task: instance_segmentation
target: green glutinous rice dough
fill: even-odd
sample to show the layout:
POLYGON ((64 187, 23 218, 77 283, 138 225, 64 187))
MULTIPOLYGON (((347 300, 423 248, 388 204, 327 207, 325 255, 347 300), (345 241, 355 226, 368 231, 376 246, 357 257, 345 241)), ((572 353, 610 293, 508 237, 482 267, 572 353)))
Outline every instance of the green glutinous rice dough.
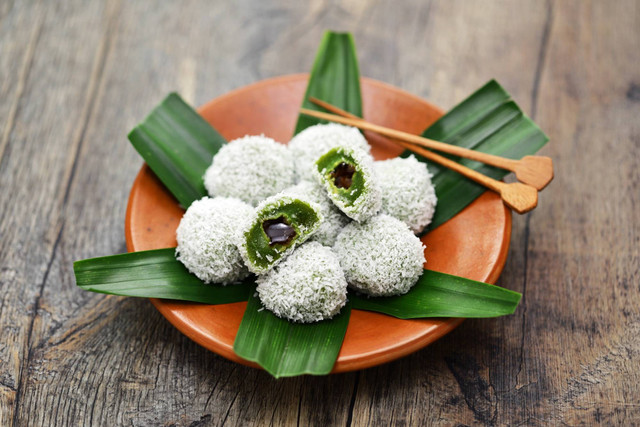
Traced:
POLYGON ((294 248, 308 239, 318 228, 323 218, 318 205, 303 197, 295 197, 287 195, 284 192, 266 199, 258 205, 243 229, 239 243, 240 253, 249 270, 257 274, 263 274, 293 252, 294 248))
POLYGON ((185 213, 176 231, 177 244, 176 257, 190 272, 194 274, 205 283, 214 283, 226 285, 242 280, 248 276, 249 272, 242 259, 236 244, 240 231, 238 224, 248 219, 253 213, 252 207, 238 199, 221 197, 213 199, 206 197, 192 203, 185 213))
POLYGON ((317 231, 311 236, 310 240, 319 242, 326 246, 333 246, 337 236, 340 232, 351 220, 338 209, 329 198, 324 188, 315 182, 306 181, 302 181, 296 185, 285 190, 284 193, 294 196, 306 198, 315 203, 319 206, 323 219, 317 231))
POLYGON ((381 207, 381 195, 380 186, 373 170, 373 158, 367 153, 359 149, 346 146, 339 146, 331 149, 316 160, 314 173, 316 180, 324 186, 330 199, 343 213, 358 222, 364 221, 378 213, 381 207))
POLYGON ((351 127, 333 123, 327 124, 320 124, 308 127, 295 136, 288 144, 289 149, 294 159, 297 178, 300 181, 313 181, 314 162, 322 155, 332 148, 339 146, 347 146, 361 150, 369 154, 370 150, 370 146, 358 129, 351 127))
POLYGON ((347 299, 347 283, 338 259, 334 252, 328 247, 324 246, 317 242, 307 242, 302 245, 281 263, 257 279, 257 292, 264 306, 277 316, 301 323, 309 323, 331 318, 338 313, 345 304, 347 299))

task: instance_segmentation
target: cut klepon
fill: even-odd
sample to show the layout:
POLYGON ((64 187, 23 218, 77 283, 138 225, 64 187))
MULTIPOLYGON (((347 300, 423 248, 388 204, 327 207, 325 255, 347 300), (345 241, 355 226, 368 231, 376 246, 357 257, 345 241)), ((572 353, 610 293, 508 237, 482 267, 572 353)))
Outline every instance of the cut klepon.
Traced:
POLYGON ((323 218, 318 205, 304 198, 287 195, 283 192, 265 200, 258 205, 241 235, 239 246, 240 252, 249 270, 257 274, 264 274, 293 251, 295 247, 307 240, 319 227, 323 218))
POLYGON ((381 193, 379 184, 373 170, 373 160, 369 154, 356 148, 345 146, 340 146, 331 149, 319 158, 315 164, 315 177, 325 188, 329 197, 338 208, 346 215, 356 221, 361 222, 378 213, 381 207, 381 193))

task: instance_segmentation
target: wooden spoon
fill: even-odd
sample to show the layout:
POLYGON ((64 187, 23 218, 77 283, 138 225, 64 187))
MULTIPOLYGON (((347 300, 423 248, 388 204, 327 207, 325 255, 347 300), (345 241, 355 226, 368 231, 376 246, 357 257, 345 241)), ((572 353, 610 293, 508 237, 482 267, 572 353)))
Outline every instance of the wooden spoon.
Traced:
MULTIPOLYGON (((537 206, 537 190, 533 187, 520 183, 505 183, 486 176, 478 172, 449 159, 425 149, 402 141, 395 141, 396 143, 433 161, 453 170, 474 181, 499 194, 505 204, 518 213, 522 214, 530 211, 537 206)), ((334 121, 333 118, 337 118, 342 119, 342 117, 306 109, 299 110, 304 114, 323 119, 334 121)), ((349 113, 329 104, 330 110, 339 114, 343 114, 347 117, 356 117, 349 113)))
POLYGON ((538 190, 544 189, 553 179, 553 166, 551 158, 543 156, 526 156, 519 160, 515 160, 452 145, 370 123, 363 119, 351 114, 317 98, 309 97, 311 102, 335 113, 340 117, 329 115, 321 118, 328 120, 368 130, 403 141, 423 147, 443 152, 477 161, 514 172, 518 180, 534 187, 538 190))

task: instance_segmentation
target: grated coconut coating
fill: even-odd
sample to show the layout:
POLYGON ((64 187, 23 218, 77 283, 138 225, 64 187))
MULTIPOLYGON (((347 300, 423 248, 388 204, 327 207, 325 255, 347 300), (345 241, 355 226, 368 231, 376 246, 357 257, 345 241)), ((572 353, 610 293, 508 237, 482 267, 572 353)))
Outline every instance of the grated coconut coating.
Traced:
POLYGON ((225 285, 240 281, 249 275, 249 271, 245 266, 236 245, 241 223, 252 214, 253 208, 240 200, 231 198, 211 198, 205 197, 192 203, 184 215, 177 229, 176 234, 178 245, 176 249, 176 258, 192 273, 206 283, 217 283, 225 285))
POLYGON ((409 158, 396 158, 388 160, 374 162, 374 170, 380 183, 382 198, 382 205, 381 212, 388 214, 406 223, 414 233, 419 233, 430 223, 435 211, 437 200, 434 187, 431 181, 431 177, 426 164, 418 161, 412 154, 409 158))
POLYGON ((316 232, 323 220, 323 217, 319 206, 311 201, 308 197, 287 195, 284 191, 262 201, 253 211, 249 216, 249 219, 244 223, 238 236, 237 245, 244 263, 250 271, 256 274, 264 274, 282 261, 293 252, 295 248, 307 240, 312 234, 316 232), (259 266, 250 259, 248 244, 249 240, 248 238, 250 231, 256 222, 261 222, 271 217, 265 214, 275 209, 282 208, 296 202, 301 202, 307 204, 315 213, 318 217, 317 221, 308 228, 303 224, 290 224, 296 228, 297 235, 294 241, 287 247, 278 254, 278 258, 274 260, 271 255, 262 256, 258 254, 259 259, 266 259, 269 264, 266 268, 259 266))
POLYGON ((389 296, 406 294, 422 274, 425 261, 423 244, 402 221, 385 214, 380 214, 363 223, 352 222, 344 228, 337 238, 334 250, 339 259, 350 287, 370 296, 389 296))
POLYGON ((300 183, 283 191, 293 196, 306 197, 311 201, 317 204, 324 219, 322 221, 317 231, 309 239, 330 247, 334 244, 337 236, 340 232, 351 220, 338 209, 328 197, 324 188, 314 182, 306 181, 301 181, 300 183))
POLYGON ((296 175, 298 180, 313 180, 314 163, 320 156, 336 146, 343 145, 357 148, 369 153, 370 147, 366 140, 357 128, 342 125, 333 123, 321 124, 308 127, 295 136, 288 145, 295 162, 296 175))
POLYGON ((210 196, 235 197, 255 206, 261 201, 279 192, 295 183, 295 175, 293 159, 287 147, 276 142, 272 138, 262 136, 247 136, 232 141, 222 147, 214 157, 211 165, 206 171, 204 177, 204 184, 210 196))
POLYGON ((377 214, 380 210, 382 201, 380 187, 378 178, 375 174, 373 166, 374 161, 369 153, 359 149, 346 146, 339 146, 332 149, 323 154, 317 161, 314 168, 314 177, 317 182, 324 186, 327 192, 328 196, 339 209, 346 215, 352 219, 359 222, 364 221, 377 214), (364 188, 362 194, 352 203, 348 204, 341 198, 335 186, 325 177, 326 169, 319 171, 317 163, 332 151, 351 157, 355 160, 357 168, 362 174, 364 181, 364 188))
POLYGON ((294 322, 307 323, 314 322, 330 318, 337 314, 346 303, 347 283, 338 259, 331 249, 316 242, 308 242, 299 247, 294 253, 267 274, 257 277, 257 292, 264 306, 278 317, 286 318, 294 322))

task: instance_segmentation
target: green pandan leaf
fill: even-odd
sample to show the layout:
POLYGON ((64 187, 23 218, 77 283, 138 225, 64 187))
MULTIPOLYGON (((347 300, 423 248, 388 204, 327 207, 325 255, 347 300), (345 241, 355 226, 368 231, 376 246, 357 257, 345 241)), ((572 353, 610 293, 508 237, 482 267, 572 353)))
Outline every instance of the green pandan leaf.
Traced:
POLYGON ((125 296, 153 298, 162 298, 198 302, 212 304, 221 304, 246 301, 255 287, 253 281, 248 279, 243 283, 225 286, 209 284, 205 284, 195 276, 190 273, 175 257, 175 248, 164 249, 136 252, 82 260, 74 263, 74 270, 77 286, 88 291, 125 296))
POLYGON ((153 171, 185 209, 193 202, 207 195, 203 181, 203 175, 212 161, 213 157, 226 142, 224 138, 195 111, 176 94, 172 92, 149 115, 146 119, 132 130, 128 136, 134 147, 153 171))
MULTIPOLYGON (((316 57, 305 94, 302 107, 321 111, 322 109, 309 101, 309 97, 314 97, 326 101, 362 118, 362 107, 359 68, 353 36, 348 33, 337 33, 329 31, 325 33, 317 52, 316 57)), ((324 121, 304 115, 299 115, 295 130, 296 134, 308 127, 324 121)))
POLYGON ((516 309, 521 298, 521 294, 496 286, 430 270, 425 270, 416 285, 406 294, 400 296, 368 298, 366 296, 350 295, 353 308, 378 312, 404 319, 432 317, 453 317, 476 318, 494 317, 512 314, 516 309))

